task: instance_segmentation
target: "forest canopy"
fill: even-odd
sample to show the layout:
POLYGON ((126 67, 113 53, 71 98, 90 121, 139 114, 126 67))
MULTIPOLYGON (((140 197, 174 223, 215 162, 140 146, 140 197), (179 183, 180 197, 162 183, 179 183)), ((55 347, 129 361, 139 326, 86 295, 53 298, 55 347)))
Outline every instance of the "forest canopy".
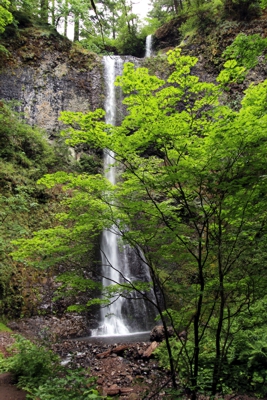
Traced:
POLYGON ((134 11, 134 2, 130 0, 44 0, 1 0, 0 5, 0 34, 4 31, 6 25, 11 26, 15 29, 28 26, 32 24, 55 29, 75 42, 79 41, 83 47, 96 53, 103 54, 129 54, 141 57, 144 53, 146 35, 154 34, 158 28, 172 21, 176 21, 178 32, 182 39, 199 33, 203 35, 228 21, 249 21, 261 15, 266 6, 266 0, 217 0, 201 1, 195 0, 191 1, 185 0, 150 0, 151 9, 143 21, 134 11))

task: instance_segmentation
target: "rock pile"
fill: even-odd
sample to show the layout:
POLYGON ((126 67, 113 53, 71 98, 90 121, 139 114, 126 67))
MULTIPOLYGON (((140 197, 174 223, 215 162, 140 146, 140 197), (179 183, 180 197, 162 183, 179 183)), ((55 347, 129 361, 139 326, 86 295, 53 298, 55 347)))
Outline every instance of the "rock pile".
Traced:
POLYGON ((146 342, 119 344, 110 345, 98 343, 91 343, 87 340, 65 340, 67 341, 53 345, 53 350, 59 354, 62 359, 62 363, 71 367, 77 367, 90 368, 90 375, 95 376, 99 391, 102 395, 115 396, 119 396, 119 399, 128 399, 133 400, 142 398, 141 393, 150 393, 168 379, 168 374, 159 367, 153 355, 153 351, 159 344, 155 342, 146 342))
POLYGON ((25 333, 29 332, 29 336, 33 334, 41 339, 46 339, 50 341, 61 340, 67 338, 82 337, 90 335, 90 329, 86 326, 88 326, 87 321, 85 317, 77 314, 71 313, 70 314, 66 313, 61 318, 53 316, 38 316, 30 318, 26 318, 17 322, 12 322, 8 324, 11 329, 15 331, 25 333))

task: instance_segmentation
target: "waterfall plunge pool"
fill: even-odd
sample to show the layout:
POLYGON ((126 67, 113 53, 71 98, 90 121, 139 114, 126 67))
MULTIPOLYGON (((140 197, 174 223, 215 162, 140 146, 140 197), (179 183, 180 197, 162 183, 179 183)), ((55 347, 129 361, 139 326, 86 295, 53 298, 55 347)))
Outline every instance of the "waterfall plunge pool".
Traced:
POLYGON ((91 336, 76 338, 74 340, 88 341, 91 343, 115 344, 116 343, 125 343, 146 342, 150 342, 150 331, 147 331, 143 332, 138 332, 130 333, 126 335, 118 335, 120 334, 113 335, 91 336))

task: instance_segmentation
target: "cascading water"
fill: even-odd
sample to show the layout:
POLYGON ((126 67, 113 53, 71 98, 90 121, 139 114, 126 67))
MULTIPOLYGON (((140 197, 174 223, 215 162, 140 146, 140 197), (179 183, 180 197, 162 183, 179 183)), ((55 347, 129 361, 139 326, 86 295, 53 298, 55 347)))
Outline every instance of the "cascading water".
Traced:
MULTIPOLYGON (((151 329, 154 320, 155 314, 153 307, 149 307, 143 299, 138 299, 137 293, 132 293, 127 300, 121 296, 111 299, 109 307, 101 308, 101 319, 99 328, 92 331, 92 336, 113 335, 125 335, 136 332, 146 331, 151 329)), ((140 257, 128 245, 120 246, 118 244, 119 236, 116 232, 115 226, 110 230, 105 230, 102 234, 101 244, 102 282, 104 288, 112 284, 121 283, 126 281, 138 280, 149 281, 150 277, 147 267, 140 257)), ((107 56, 103 57, 106 88, 106 99, 105 103, 106 117, 106 123, 116 125, 116 90, 114 83, 116 76, 122 73, 123 59, 118 56, 107 56)), ((114 163, 114 153, 108 150, 104 150, 104 167, 105 175, 113 185, 116 183, 116 167, 111 165, 114 163)))
POLYGON ((146 38, 146 48, 145 57, 151 57, 152 53, 152 52, 153 46, 152 48, 153 42, 153 37, 152 35, 148 35, 146 38))

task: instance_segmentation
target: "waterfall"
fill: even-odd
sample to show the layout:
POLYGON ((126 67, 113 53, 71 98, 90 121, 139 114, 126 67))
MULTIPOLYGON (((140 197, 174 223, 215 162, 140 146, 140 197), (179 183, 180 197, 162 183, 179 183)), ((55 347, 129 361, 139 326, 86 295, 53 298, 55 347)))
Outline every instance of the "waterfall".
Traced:
POLYGON ((153 37, 152 35, 148 35, 146 38, 146 48, 145 57, 151 57, 152 53, 153 37))
MULTIPOLYGON (((100 327, 92 332, 92 336, 111 335, 125 335, 136 332, 146 331, 152 328, 154 323, 155 311, 152 306, 148 307, 146 303, 143 299, 137 299, 137 294, 133 293, 129 295, 130 299, 126 299, 120 296, 111 299, 109 307, 102 307, 100 313, 100 327)), ((102 233, 101 244, 102 280, 103 287, 105 288, 112 284, 125 282, 125 278, 129 281, 136 280, 149 281, 150 277, 149 272, 147 267, 140 257, 127 245, 119 246, 119 236, 114 225, 110 230, 106 230, 102 233)), ((116 91, 121 89, 115 87, 114 83, 116 76, 122 73, 123 59, 118 56, 103 56, 106 91, 105 109, 106 113, 106 123, 115 125, 117 117, 116 114, 116 91)), ((116 176, 117 172, 115 166, 111 166, 114 162, 114 152, 105 149, 104 154, 104 169, 105 175, 113 185, 116 183, 116 176)))

